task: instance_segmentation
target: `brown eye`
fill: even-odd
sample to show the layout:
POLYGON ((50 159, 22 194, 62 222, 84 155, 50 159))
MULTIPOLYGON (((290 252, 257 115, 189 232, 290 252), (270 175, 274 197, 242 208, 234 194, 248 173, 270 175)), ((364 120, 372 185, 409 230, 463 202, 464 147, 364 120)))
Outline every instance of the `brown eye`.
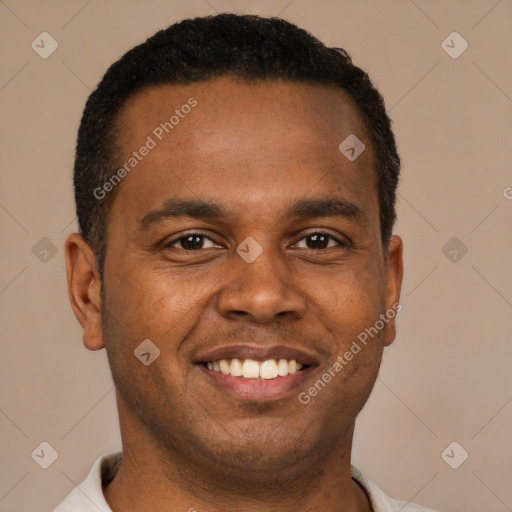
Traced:
POLYGON ((169 243, 166 247, 174 247, 188 251, 192 251, 207 248, 213 247, 217 244, 203 234, 192 233, 185 236, 180 237, 169 243), (208 242, 208 241, 212 244, 209 246, 205 246, 208 242))
POLYGON ((303 240, 306 240, 306 248, 316 250, 320 249, 324 249, 336 246, 336 244, 343 247, 347 245, 345 244, 333 236, 329 234, 325 233, 314 233, 302 238, 300 242, 303 240), (333 241, 335 245, 329 243, 333 241))

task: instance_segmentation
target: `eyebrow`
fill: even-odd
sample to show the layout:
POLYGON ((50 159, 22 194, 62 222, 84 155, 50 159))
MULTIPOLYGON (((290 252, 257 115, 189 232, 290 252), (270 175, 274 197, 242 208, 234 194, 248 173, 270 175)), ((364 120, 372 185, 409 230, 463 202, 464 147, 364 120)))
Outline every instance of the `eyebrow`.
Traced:
MULTIPOLYGON (((200 200, 170 198, 166 200, 160 208, 149 212, 143 216, 139 223, 139 230, 144 231, 156 224, 168 219, 186 217, 202 220, 207 219, 216 219, 229 217, 231 213, 227 208, 220 203, 200 200)), ((324 198, 320 199, 302 199, 293 204, 285 213, 284 217, 312 218, 321 217, 344 217, 362 223, 366 220, 366 216, 362 210, 351 202, 337 198, 324 198)))

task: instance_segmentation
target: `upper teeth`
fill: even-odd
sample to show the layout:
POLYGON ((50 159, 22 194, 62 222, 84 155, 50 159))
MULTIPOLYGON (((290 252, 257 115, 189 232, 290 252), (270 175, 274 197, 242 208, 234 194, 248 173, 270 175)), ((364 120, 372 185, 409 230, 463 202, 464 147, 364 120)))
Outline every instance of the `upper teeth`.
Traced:
POLYGON ((258 361, 251 359, 246 359, 242 361, 236 358, 231 359, 224 359, 217 361, 207 362, 208 369, 228 375, 237 376, 253 379, 261 378, 262 379, 273 379, 279 376, 286 376, 289 374, 294 374, 303 368, 303 364, 293 360, 279 359, 277 362, 276 359, 270 359, 263 361, 258 361))

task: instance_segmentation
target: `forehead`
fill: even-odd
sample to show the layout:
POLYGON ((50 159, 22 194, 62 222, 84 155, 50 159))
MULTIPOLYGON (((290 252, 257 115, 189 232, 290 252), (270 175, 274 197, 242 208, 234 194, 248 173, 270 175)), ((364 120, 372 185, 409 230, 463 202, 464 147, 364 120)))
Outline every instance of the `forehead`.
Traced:
POLYGON ((326 131, 335 130, 337 135, 339 131, 348 130, 362 137, 368 138, 367 128, 353 100, 344 90, 334 85, 273 80, 249 82, 239 78, 224 76, 212 80, 185 85, 171 85, 155 86, 141 90, 126 101, 118 116, 117 125, 121 143, 131 148, 134 138, 152 133, 159 124, 170 120, 174 113, 181 118, 189 116, 186 125, 172 131, 173 138, 178 142, 185 138, 191 141, 196 135, 203 146, 207 134, 235 127, 241 129, 240 136, 245 136, 249 131, 253 137, 258 131, 270 138, 300 132, 308 135, 308 139, 314 138, 317 145, 322 137, 326 145, 331 141, 324 136, 326 131), (191 116, 186 112, 178 112, 187 102, 192 97, 196 99, 198 108, 194 108, 191 116), (273 111, 275 116, 268 118, 273 111))
POLYGON ((143 146, 153 146, 136 164, 121 185, 120 196, 132 201, 143 211, 163 202, 171 195, 228 198, 241 204, 270 202, 288 196, 302 196, 319 189, 359 196, 360 204, 368 200, 368 190, 375 188, 374 158, 369 143, 369 135, 363 119, 352 99, 341 89, 335 86, 278 81, 249 82, 229 77, 222 77, 210 81, 184 85, 166 85, 143 90, 128 100, 118 116, 118 143, 121 150, 119 165, 126 163, 143 146), (366 150, 354 161, 349 161, 337 148, 343 140, 352 135, 365 142, 366 150))

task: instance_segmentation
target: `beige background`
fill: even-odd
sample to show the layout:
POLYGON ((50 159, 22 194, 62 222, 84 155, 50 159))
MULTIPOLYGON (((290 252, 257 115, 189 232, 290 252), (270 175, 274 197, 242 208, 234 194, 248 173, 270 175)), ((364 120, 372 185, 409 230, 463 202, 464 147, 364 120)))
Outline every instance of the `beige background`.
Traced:
MULTIPOLYGON (((383 94, 392 118, 403 163, 396 231, 405 241, 405 275, 397 341, 386 350, 380 378, 358 421, 353 462, 391 495, 449 512, 503 512, 512 510, 512 374, 512 272, 512 199, 511 145, 512 123, 512 0, 248 1, 222 0, 169 1, 1 0, 0 5, 1 69, 0 73, 1 143, 0 217, 2 240, 2 263, 0 271, 0 305, 2 330, 0 412, 0 512, 49 511, 83 479, 100 453, 120 448, 114 389, 104 351, 88 352, 81 343, 81 330, 67 301, 62 242, 76 227, 71 180, 76 131, 87 96, 110 64, 135 44, 179 19, 223 11, 280 15, 312 32, 329 45, 347 47, 357 64, 367 70, 383 94), (42 31, 48 31, 60 46, 48 59, 42 59, 30 46, 42 31), (46 471, 36 464, 30 454, 45 440, 60 454, 46 471), (440 44, 455 30, 470 44, 458 59, 450 58, 440 44), (440 455, 455 440, 470 454, 458 469, 452 469, 440 455), (458 261, 452 262, 441 249, 453 236, 459 238, 458 261), (41 252, 47 245, 46 236, 57 248, 56 254, 41 252), (469 250, 461 259, 460 244, 469 250)), ((454 450, 452 460, 460 456, 460 448, 454 450)))

